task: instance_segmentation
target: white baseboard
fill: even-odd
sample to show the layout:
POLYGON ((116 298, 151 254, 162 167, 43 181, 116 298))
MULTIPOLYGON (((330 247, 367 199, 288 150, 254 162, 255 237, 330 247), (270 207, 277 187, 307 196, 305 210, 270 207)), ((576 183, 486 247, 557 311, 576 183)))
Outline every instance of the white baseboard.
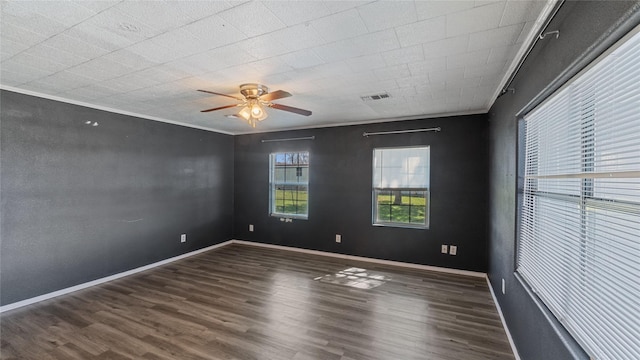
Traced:
POLYGON ((498 313, 500 317, 503 327, 504 328, 515 358, 515 360, 521 360, 514 342, 507 325, 500 306, 488 276, 487 275, 486 280, 492 297, 498 313))
POLYGON ((224 242, 187 253, 173 257, 150 264, 109 276, 73 286, 31 298, 2 306, 0 306, 0 313, 18 308, 56 297, 97 285, 147 270, 179 260, 205 252, 231 244, 233 240, 229 240, 224 242))
POLYGON ((291 251, 329 257, 380 264, 422 270, 433 271, 453 274, 469 276, 486 278, 486 273, 448 268, 395 261, 378 259, 358 256, 349 255, 313 250, 299 248, 279 245, 268 244, 234 239, 231 243, 262 247, 288 251, 291 251))
POLYGON ((113 275, 38 296, 2 306, 0 306, 0 313, 29 305, 97 285, 170 263, 182 259, 229 245, 236 244, 275 249, 350 260, 380 264, 422 270, 485 278, 495 305, 513 352, 516 360, 521 360, 492 287, 489 279, 486 273, 433 266, 416 264, 357 256, 291 247, 287 246, 268 244, 234 239, 160 261, 113 275))
MULTIPOLYGON (((461 275, 486 278, 486 273, 463 270, 416 264, 349 255, 277 245, 246 241, 234 239, 167 259, 123 272, 49 293, 2 306, 0 306, 0 313, 29 305, 97 285, 170 263, 179 260, 228 245, 237 244, 291 251, 316 255, 358 261, 422 270, 433 271, 461 275)), ((502 320, 508 335, 509 333, 504 322, 501 312, 499 311, 502 320)), ((499 307, 492 292, 497 307, 499 307)))

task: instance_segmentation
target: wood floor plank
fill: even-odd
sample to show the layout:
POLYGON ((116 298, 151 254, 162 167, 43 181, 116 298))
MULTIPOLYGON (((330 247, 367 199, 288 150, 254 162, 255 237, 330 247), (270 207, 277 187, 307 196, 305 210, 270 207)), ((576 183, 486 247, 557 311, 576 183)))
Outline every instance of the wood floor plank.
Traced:
POLYGON ((167 265, 2 314, 0 318, 0 359, 52 359, 121 360, 136 359, 159 360, 176 359, 199 360, 205 359, 344 360, 422 359, 445 360, 514 360, 513 355, 485 281, 480 278, 403 268, 241 245, 232 245, 190 257, 167 265), (313 280, 351 267, 363 268, 368 272, 385 276, 389 280, 376 288, 365 290, 313 280))

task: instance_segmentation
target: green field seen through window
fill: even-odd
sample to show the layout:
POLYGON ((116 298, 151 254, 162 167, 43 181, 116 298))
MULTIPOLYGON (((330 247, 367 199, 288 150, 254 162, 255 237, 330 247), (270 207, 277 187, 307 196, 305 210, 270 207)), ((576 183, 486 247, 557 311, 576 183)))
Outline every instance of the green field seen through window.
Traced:
MULTIPOLYGON (((383 222, 421 224, 425 224, 425 218, 427 201, 425 197, 420 195, 414 196, 402 195, 401 200, 397 200, 394 195, 382 194, 377 195, 377 207, 378 221, 383 222)), ((308 191, 304 190, 286 189, 277 189, 275 196, 275 209, 278 214, 289 214, 306 215, 308 210, 308 191)))
POLYGON ((305 215, 307 214, 308 200, 308 191, 304 190, 288 189, 276 189, 275 199, 275 211, 280 214, 288 214, 305 215))
POLYGON ((378 222, 404 223, 411 224, 425 224, 425 218, 427 202, 425 196, 419 195, 402 195, 400 199, 396 197, 400 195, 386 194, 378 194, 376 199, 377 213, 377 218, 378 222))

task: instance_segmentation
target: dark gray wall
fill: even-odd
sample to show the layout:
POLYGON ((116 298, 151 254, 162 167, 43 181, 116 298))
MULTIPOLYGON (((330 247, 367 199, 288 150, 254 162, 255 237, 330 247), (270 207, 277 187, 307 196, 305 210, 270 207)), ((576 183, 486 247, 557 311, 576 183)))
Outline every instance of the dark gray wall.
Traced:
POLYGON ((566 2, 547 30, 560 30, 560 38, 548 37, 538 43, 512 85, 516 93, 509 92, 497 100, 490 111, 490 246, 489 277, 522 360, 555 359, 587 359, 586 355, 575 342, 558 324, 545 308, 541 307, 523 284, 514 276, 516 247, 516 194, 517 170, 516 151, 518 130, 516 114, 522 109, 576 61, 590 56, 583 56, 595 44, 600 43, 599 38, 607 33, 634 6, 635 2, 610 1, 584 2, 566 2), (501 293, 501 278, 506 280, 506 296, 501 293))
POLYGON ((487 268, 487 206, 488 126, 485 115, 478 115, 353 126, 349 126, 235 136, 235 216, 234 237, 239 239, 368 257, 485 272, 487 268), (372 154, 375 147, 409 146, 431 145, 431 216, 429 229, 410 229, 372 226, 372 154), (310 150, 309 219, 285 223, 269 215, 269 153, 293 150, 310 150), (424 128, 440 126, 443 130, 438 133, 431 132, 363 137, 363 132, 424 128), (261 143, 262 139, 290 138, 315 135, 315 140, 261 143), (452 256, 439 253, 441 244, 458 245, 458 256, 452 256), (335 234, 342 234, 342 244, 335 243, 335 234), (255 232, 248 232, 248 224, 255 225, 255 232))
POLYGON ((226 135, 141 119, 10 92, 2 90, 1 95, 1 261, 1 304, 8 304, 131 269, 230 239, 232 234, 233 200, 233 136, 226 135), (179 238, 181 233, 187 233, 187 242, 181 245, 179 238), (86 125, 85 121, 99 122, 97 127, 86 125))

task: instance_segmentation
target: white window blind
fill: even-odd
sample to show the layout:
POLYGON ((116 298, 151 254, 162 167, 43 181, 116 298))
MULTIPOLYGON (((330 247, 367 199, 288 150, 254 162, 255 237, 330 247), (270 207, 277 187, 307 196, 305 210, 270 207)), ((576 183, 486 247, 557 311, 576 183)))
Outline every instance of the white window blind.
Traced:
POLYGON ((544 303, 593 359, 640 359, 640 35, 636 33, 590 68, 577 77, 524 118, 525 134, 525 174, 522 204, 520 211, 520 230, 518 248, 518 271, 544 303))
POLYGON ((429 147, 406 147, 402 148, 386 148, 374 149, 374 187, 381 188, 429 188, 429 182, 428 172, 429 166, 429 147))

